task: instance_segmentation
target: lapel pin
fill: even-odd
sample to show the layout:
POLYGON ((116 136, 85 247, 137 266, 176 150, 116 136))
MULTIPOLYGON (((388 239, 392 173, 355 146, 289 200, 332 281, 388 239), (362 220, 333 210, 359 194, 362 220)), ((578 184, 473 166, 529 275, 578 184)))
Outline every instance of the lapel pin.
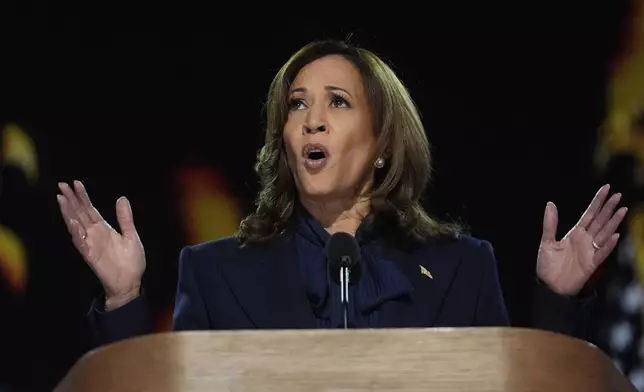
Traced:
POLYGON ((420 269, 421 275, 424 275, 430 278, 431 279, 433 279, 433 277, 429 271, 424 267, 421 265, 419 265, 420 269))

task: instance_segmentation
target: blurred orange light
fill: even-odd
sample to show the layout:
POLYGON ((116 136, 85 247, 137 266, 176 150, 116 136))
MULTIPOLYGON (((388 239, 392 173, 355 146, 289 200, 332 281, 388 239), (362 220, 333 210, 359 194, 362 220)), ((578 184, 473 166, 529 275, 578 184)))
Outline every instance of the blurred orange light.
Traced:
POLYGON ((27 257, 25 248, 19 237, 8 228, 0 225, 0 272, 9 285, 9 287, 17 292, 23 293, 27 284, 27 257))
POLYGON ((231 235, 235 233, 241 218, 237 203, 228 190, 221 175, 209 167, 187 167, 179 170, 177 179, 179 184, 180 202, 179 208, 189 244, 195 244, 231 235))

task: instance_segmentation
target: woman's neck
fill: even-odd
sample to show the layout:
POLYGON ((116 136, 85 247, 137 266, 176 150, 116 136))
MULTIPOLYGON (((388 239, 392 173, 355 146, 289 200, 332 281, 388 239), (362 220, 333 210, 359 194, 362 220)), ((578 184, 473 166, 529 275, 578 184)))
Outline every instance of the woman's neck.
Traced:
POLYGON ((301 203, 314 218, 331 234, 338 232, 346 232, 355 235, 358 228, 362 222, 368 215, 370 211, 370 202, 367 198, 355 201, 350 201, 346 200, 342 201, 335 200, 330 202, 305 200, 301 199, 301 203))

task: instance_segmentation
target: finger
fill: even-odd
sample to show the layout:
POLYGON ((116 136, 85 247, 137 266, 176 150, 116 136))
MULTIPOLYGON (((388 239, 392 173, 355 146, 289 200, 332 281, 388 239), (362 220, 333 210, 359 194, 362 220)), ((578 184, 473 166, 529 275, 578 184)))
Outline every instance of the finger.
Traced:
POLYGON ((71 220, 76 219, 76 215, 72 212, 67 199, 64 195, 57 195, 57 199, 61 212, 62 216, 69 233, 72 234, 73 227, 71 225, 71 220))
POLYGON ((617 245, 620 235, 619 233, 614 233, 604 245, 600 247, 600 249, 594 254, 593 258, 593 262, 595 269, 607 258, 617 245))
POLYGON ((86 210, 91 221, 95 223, 102 221, 103 219, 101 215, 98 211, 93 205, 83 184, 79 181, 74 181, 74 187, 76 192, 80 197, 81 203, 86 210))
POLYGON ((623 207, 618 210, 604 226, 595 237, 595 243, 599 246, 603 246, 604 243, 614 234, 626 215, 628 209, 627 207, 623 207))
POLYGON ((63 220, 68 230, 68 231, 72 229, 69 225, 69 221, 70 217, 67 211, 66 199, 64 195, 57 194, 56 197, 63 220))
POLYGON ((588 228, 588 233, 592 236, 596 236, 599 231, 603 228, 608 220, 609 220, 621 198, 621 193, 618 193, 611 196, 601 209, 600 211, 593 220, 588 228))
POLYGON ((90 226, 92 222, 84 207, 81 204, 76 195, 69 185, 65 183, 59 183, 59 187, 61 191, 68 201, 68 205, 71 207, 69 212, 73 211, 75 218, 77 218, 79 223, 86 227, 90 226))
POLYGON ((552 242, 556 241, 556 236, 558 221, 558 212, 555 204, 551 202, 548 202, 545 209, 543 223, 542 242, 552 242))
POLYGON ((578 226, 583 228, 587 228, 599 211, 610 189, 610 185, 606 184, 600 188, 584 213, 577 224, 578 226))
POLYGON ((116 207, 117 219, 123 236, 128 237, 132 237, 137 235, 136 229, 134 225, 132 212, 130 204, 128 198, 122 197, 117 200, 116 207))
POLYGON ((71 219, 70 222, 72 241, 75 246, 84 256, 87 250, 88 246, 86 240, 86 232, 83 226, 75 219, 71 219))

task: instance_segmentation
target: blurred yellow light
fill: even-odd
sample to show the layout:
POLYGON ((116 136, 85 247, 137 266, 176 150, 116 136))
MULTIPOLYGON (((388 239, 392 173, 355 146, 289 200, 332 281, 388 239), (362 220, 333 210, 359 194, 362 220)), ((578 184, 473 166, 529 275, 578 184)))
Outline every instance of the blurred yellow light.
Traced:
POLYGON ((21 169, 30 184, 34 184, 38 178, 38 162, 35 144, 32 139, 20 126, 11 123, 6 125, 3 129, 2 134, 2 160, 3 165, 11 165, 21 169))

